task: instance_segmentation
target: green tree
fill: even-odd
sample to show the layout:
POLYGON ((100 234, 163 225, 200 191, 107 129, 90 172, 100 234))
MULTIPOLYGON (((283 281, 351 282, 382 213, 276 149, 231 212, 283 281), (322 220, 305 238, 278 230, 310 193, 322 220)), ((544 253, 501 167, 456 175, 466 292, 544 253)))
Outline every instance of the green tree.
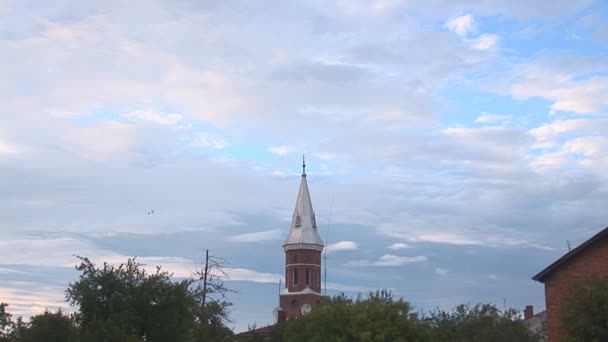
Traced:
POLYGON ((78 307, 79 311, 75 315, 75 320, 79 327, 82 340, 91 342, 132 341, 162 342, 166 341, 185 342, 223 339, 233 333, 222 324, 226 315, 225 307, 214 305, 202 306, 204 292, 198 279, 191 278, 179 280, 172 279, 171 275, 157 267, 155 273, 147 273, 142 264, 132 259, 116 267, 105 263, 99 268, 87 258, 79 257, 81 263, 76 267, 81 273, 78 280, 70 284, 66 292, 66 297, 70 304, 78 307))
POLYGON ((396 341, 427 341, 429 332, 427 327, 418 323, 416 319, 410 316, 411 310, 410 304, 402 299, 394 299, 390 291, 376 291, 364 299, 360 297, 353 300, 342 295, 332 298, 325 299, 323 305, 313 310, 310 315, 304 318, 289 321, 277 330, 275 339, 286 341, 334 341, 339 342, 362 341, 396 341))
POLYGON ((430 317, 424 320, 432 329, 432 341, 439 341, 468 342, 484 341, 505 342, 518 341, 522 342, 533 341, 538 341, 538 337, 533 334, 523 325, 518 312, 512 308, 505 311, 501 311, 491 304, 478 304, 474 306, 466 305, 460 305, 449 312, 438 310, 438 309, 430 313, 430 317))
POLYGON ((602 278, 598 276, 593 276, 589 282, 574 284, 572 295, 567 298, 564 304, 564 311, 562 317, 562 324, 568 335, 567 341, 574 342, 597 342, 608 341, 608 278, 602 278))
POLYGON ((4 303, 0 303, 0 342, 6 342, 11 340, 11 336, 13 332, 14 324, 12 320, 12 315, 6 311, 8 304, 4 303))
POLYGON ((42 314, 31 317, 29 324, 23 325, 19 328, 19 338, 15 341, 22 342, 72 342, 78 341, 77 336, 77 330, 71 317, 60 310, 56 312, 52 312, 46 311, 42 314))

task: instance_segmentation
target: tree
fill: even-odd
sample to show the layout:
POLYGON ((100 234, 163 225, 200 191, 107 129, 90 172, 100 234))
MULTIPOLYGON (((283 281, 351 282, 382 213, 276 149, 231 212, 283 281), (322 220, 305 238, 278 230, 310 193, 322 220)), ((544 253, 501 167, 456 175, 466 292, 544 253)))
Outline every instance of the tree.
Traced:
POLYGON ((81 273, 78 281, 71 283, 66 292, 66 297, 70 304, 78 307, 79 311, 75 315, 75 320, 79 327, 82 340, 94 342, 117 341, 145 341, 149 342, 162 341, 188 342, 192 341, 219 340, 231 335, 231 331, 223 325, 224 319, 227 315, 224 306, 210 305, 203 306, 204 291, 198 279, 189 278, 180 280, 173 280, 170 274, 157 267, 155 273, 147 273, 143 266, 134 259, 130 259, 117 267, 104 263, 102 267, 98 267, 87 258, 79 257, 81 263, 76 267, 81 273))
POLYGON ((53 312, 46 311, 42 314, 31 317, 29 324, 25 325, 18 329, 19 330, 19 338, 15 341, 22 342, 73 342, 78 341, 77 336, 77 330, 72 318, 60 310, 53 312))
POLYGON ((463 342, 484 341, 504 342, 519 341, 523 342, 532 341, 538 341, 538 337, 532 333, 523 325, 518 312, 513 309, 509 309, 503 312, 498 309, 493 304, 478 304, 474 306, 466 305, 459 305, 450 312, 442 311, 438 309, 430 313, 430 317, 426 321, 432 329, 432 341, 444 341, 463 342))
POLYGON ((314 309, 307 317, 288 321, 284 326, 278 329, 275 339, 287 341, 361 341, 427 341, 429 334, 427 327, 418 323, 414 318, 410 316, 411 310, 410 304, 402 299, 394 299, 391 293, 383 290, 370 293, 368 297, 364 299, 359 296, 355 301, 342 295, 332 298, 327 298, 321 306, 314 309))
POLYGON ((195 330, 198 340, 208 340, 212 338, 216 340, 226 339, 232 336, 232 332, 225 326, 224 322, 230 322, 228 315, 231 304, 227 299, 227 293, 237 293, 224 285, 224 279, 228 279, 228 274, 224 271, 228 266, 228 262, 224 259, 210 254, 207 248, 205 255, 205 260, 201 268, 195 274, 199 281, 197 291, 201 299, 201 309, 198 316, 200 323, 195 330))
POLYGON ((0 342, 5 342, 10 341, 13 330, 14 324, 12 320, 12 315, 6 311, 8 304, 4 303, 0 303, 0 342))
POLYGON ((608 340, 608 278, 602 278, 598 276, 593 276, 589 282, 575 284, 571 295, 566 300, 564 304, 564 311, 562 317, 562 324, 568 336, 567 341, 574 342, 599 342, 608 340))

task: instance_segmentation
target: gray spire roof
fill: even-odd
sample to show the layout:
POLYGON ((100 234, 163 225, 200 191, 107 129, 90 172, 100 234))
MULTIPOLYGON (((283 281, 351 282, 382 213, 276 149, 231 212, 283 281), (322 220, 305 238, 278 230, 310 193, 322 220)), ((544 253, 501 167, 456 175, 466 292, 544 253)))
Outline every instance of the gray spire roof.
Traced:
POLYGON ((283 246, 285 251, 293 249, 310 249, 322 251, 324 246, 317 229, 315 216, 308 188, 306 177, 306 173, 303 171, 301 182, 298 195, 296 202, 291 224, 289 235, 283 246))

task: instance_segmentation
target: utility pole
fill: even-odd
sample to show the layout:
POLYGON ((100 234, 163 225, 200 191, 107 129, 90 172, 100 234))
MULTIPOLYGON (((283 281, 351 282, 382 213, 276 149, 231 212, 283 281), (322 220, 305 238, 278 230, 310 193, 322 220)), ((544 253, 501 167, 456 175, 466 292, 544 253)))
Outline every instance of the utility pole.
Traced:
POLYGON ((204 309, 206 304, 207 290, 207 286, 209 267, 209 251, 210 250, 206 249, 205 264, 204 268, 203 281, 203 292, 202 305, 204 309))

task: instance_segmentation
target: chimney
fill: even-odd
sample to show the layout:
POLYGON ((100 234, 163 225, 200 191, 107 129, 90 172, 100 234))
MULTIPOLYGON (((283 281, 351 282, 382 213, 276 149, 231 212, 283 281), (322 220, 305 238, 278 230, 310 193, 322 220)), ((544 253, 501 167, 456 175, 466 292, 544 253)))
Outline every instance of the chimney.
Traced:
POLYGON ((528 305, 525 307, 524 314, 524 319, 528 319, 534 316, 533 306, 532 305, 528 305))

